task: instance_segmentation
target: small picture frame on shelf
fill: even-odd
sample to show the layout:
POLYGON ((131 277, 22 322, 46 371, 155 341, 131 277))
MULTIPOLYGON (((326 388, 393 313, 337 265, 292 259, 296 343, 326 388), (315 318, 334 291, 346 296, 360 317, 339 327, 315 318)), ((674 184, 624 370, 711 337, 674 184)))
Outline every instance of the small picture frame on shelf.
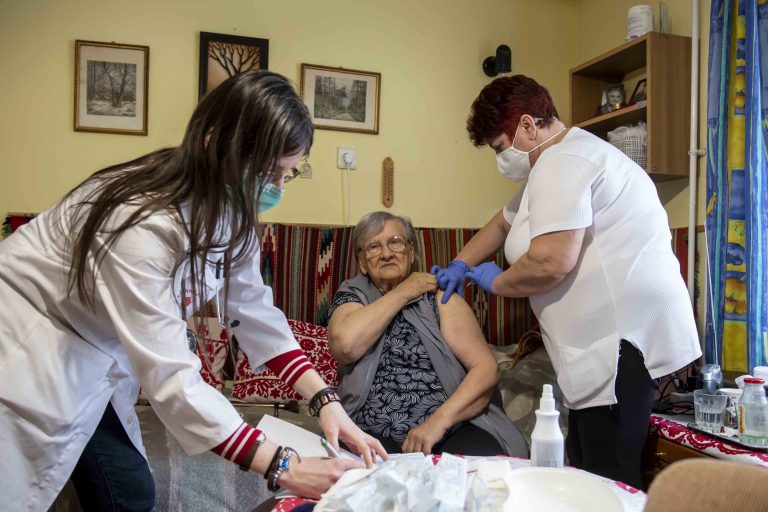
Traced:
POLYGON ((74 131, 147 136, 148 132, 148 90, 149 46, 105 42, 75 40, 74 131))
POLYGON ((647 94, 646 89, 647 79, 643 78, 644 79, 639 80, 636 85, 629 102, 630 106, 631 105, 647 100, 647 94))
POLYGON ((625 89, 623 84, 612 84, 605 87, 603 91, 602 103, 598 108, 596 115, 602 115, 617 110, 626 106, 625 97, 625 89))

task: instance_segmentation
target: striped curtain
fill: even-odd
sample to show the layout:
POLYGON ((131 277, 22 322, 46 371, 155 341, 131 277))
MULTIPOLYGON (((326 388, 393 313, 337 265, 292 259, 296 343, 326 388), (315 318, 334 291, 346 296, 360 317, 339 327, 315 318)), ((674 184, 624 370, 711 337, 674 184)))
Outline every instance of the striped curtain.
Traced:
POLYGON ((726 371, 748 372, 758 365, 766 365, 766 348, 768 344, 768 282, 766 278, 768 263, 768 173, 766 142, 768 138, 768 0, 711 0, 707 128, 707 174, 706 178, 707 210, 706 221, 709 264, 705 358, 708 363, 720 362, 726 371))

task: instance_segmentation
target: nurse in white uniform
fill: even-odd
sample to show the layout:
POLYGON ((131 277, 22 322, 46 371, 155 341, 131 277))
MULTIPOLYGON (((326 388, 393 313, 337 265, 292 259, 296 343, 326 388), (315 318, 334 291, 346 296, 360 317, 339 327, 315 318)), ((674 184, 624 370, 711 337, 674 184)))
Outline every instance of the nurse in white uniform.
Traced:
POLYGON ((541 327, 542 336, 570 412, 566 447, 570 464, 639 487, 642 450, 646 437, 657 378, 682 368, 701 355, 692 309, 671 245, 671 238, 666 215, 653 184, 645 171, 612 145, 585 131, 562 124, 547 90, 531 78, 520 75, 496 79, 485 87, 473 104, 468 123, 469 136, 476 146, 488 145, 496 152, 498 171, 513 181, 527 180, 518 194, 463 248, 447 269, 434 268, 441 288, 461 293, 465 277, 493 294, 509 297, 528 297, 541 327), (493 262, 482 262, 502 247, 510 267, 504 272, 493 262))
POLYGON ((324 383, 294 340, 284 315, 273 306, 271 290, 260 279, 257 213, 278 202, 284 189, 284 177, 310 149, 314 130, 309 113, 286 78, 264 70, 238 74, 209 93, 195 109, 181 146, 155 152, 94 174, 53 207, 0 243, 0 444, 0 492, 3 510, 47 510, 71 474, 86 510, 150 510, 154 505, 154 489, 133 407, 141 387, 161 420, 189 455, 211 450, 243 467, 266 475, 270 489, 284 487, 301 495, 318 497, 347 469, 362 463, 333 459, 299 458, 288 447, 277 447, 258 430, 246 425, 225 397, 201 380, 199 358, 190 350, 185 319, 220 292, 223 304, 222 319, 232 330, 254 366, 266 365, 306 398, 332 445, 341 440, 361 454, 368 465, 375 454, 387 457, 380 443, 353 424, 340 405, 338 395, 324 383))

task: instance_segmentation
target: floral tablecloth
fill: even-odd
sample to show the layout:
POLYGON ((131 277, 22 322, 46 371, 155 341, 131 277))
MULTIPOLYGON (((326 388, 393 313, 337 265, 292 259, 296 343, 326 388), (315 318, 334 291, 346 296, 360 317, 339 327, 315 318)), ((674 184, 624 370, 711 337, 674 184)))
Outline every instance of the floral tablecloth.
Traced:
MULTIPOLYGON (((623 483, 605 478, 595 475, 591 475, 607 483, 622 503, 625 512, 641 512, 644 508, 647 497, 642 491, 623 483)), ((316 503, 315 501, 301 498, 287 498, 280 501, 272 510, 272 512, 293 512, 302 505, 316 503)), ((525 468, 530 467, 530 461, 527 459, 509 458, 512 469, 525 468)), ((440 455, 433 455, 433 462, 436 464, 439 459, 440 455)), ((305 508, 301 507, 302 512, 305 508)))
POLYGON ((688 417, 657 415, 651 415, 650 430, 663 438, 675 443, 701 452, 716 458, 753 465, 768 467, 768 452, 752 450, 727 441, 692 430, 687 427, 687 422, 692 421, 692 417, 688 417))

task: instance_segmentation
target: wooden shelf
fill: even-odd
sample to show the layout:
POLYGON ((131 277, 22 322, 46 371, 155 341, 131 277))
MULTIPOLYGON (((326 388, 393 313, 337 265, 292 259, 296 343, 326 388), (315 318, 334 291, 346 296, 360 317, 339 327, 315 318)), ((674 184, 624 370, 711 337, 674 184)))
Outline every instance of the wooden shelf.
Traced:
POLYGON ((633 105, 577 123, 574 125, 589 131, 603 138, 607 138, 607 132, 611 131, 616 128, 628 124, 634 124, 640 121, 645 121, 646 117, 646 103, 639 105, 633 105))
MULTIPOLYGON (((606 140, 608 132, 621 126, 645 122, 647 130, 648 163, 646 170, 655 181, 683 178, 688 176, 688 156, 687 151, 690 128, 689 124, 690 114, 691 39, 687 37, 650 32, 586 62, 570 70, 571 123, 606 140), (630 106, 596 117, 595 112, 603 99, 603 92, 609 85, 627 82, 641 75, 645 75, 647 100, 643 103, 630 106)), ((627 87, 626 94, 630 95, 633 91, 627 87)))

